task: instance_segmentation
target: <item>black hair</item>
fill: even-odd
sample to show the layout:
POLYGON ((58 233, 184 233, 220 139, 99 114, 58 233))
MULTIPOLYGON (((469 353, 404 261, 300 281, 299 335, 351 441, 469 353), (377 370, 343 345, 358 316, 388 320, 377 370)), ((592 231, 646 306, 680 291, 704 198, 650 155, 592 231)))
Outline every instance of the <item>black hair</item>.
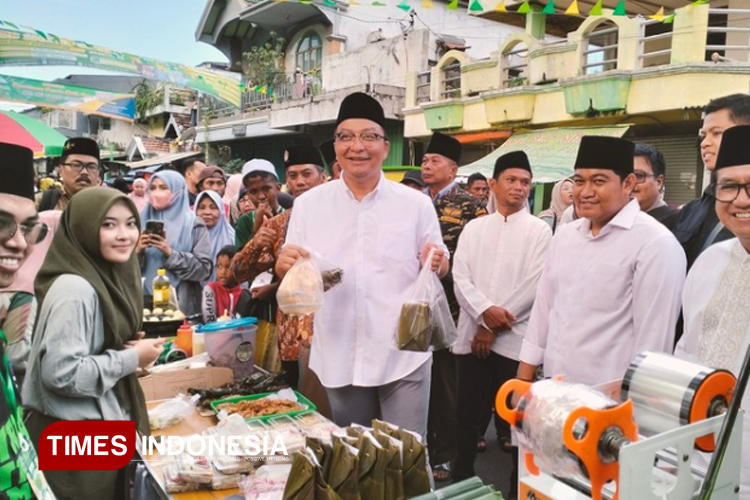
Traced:
POLYGON ((122 177, 116 177, 111 184, 112 188, 116 189, 125 194, 129 194, 130 190, 129 183, 122 177))
POLYGON ((646 158, 653 171, 655 178, 665 175, 665 168, 666 170, 664 155, 655 147, 646 143, 635 143, 634 157, 642 156, 646 158))
POLYGON ((178 170, 184 177, 186 173, 186 172, 193 167, 193 165, 197 162, 202 162, 202 158, 188 158, 190 159, 183 160, 180 164, 178 170))
POLYGON ((216 256, 216 258, 217 262, 220 257, 225 256, 227 256, 231 261, 236 254, 236 250, 234 246, 235 245, 226 245, 219 250, 216 256))
POLYGON ((466 186, 469 188, 476 182, 478 181, 482 181, 487 182, 487 178, 482 174, 478 172, 475 172, 468 177, 466 186))
POLYGON ((717 98, 712 100, 706 105, 705 114, 706 115, 725 109, 729 111, 730 117, 735 124, 750 124, 750 95, 737 93, 717 98))
POLYGON ((254 170, 244 176, 243 181, 243 185, 246 185, 246 181, 251 178, 260 178, 264 181, 271 180, 275 183, 278 183, 278 178, 274 175, 269 172, 261 170, 254 170))

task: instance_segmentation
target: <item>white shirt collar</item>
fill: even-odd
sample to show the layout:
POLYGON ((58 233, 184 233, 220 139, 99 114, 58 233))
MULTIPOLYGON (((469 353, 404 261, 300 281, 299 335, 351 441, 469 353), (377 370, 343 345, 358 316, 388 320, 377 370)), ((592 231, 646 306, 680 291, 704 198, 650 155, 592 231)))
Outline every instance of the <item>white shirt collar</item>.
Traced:
MULTIPOLYGON (((380 178, 374 189, 366 195, 363 199, 372 198, 376 198, 386 185, 386 180, 385 176, 381 170, 380 174, 380 178)), ((343 171, 340 180, 340 188, 345 195, 349 197, 353 200, 357 201, 355 195, 347 184, 345 178, 344 172, 343 171)))
MULTIPOLYGON (((602 228, 597 237, 612 231, 608 228, 617 227, 628 230, 632 228, 636 218, 640 211, 640 205, 636 199, 631 199, 629 203, 628 203, 602 228)), ((591 234, 591 220, 584 218, 580 228, 580 230, 583 235, 588 236, 591 234)))

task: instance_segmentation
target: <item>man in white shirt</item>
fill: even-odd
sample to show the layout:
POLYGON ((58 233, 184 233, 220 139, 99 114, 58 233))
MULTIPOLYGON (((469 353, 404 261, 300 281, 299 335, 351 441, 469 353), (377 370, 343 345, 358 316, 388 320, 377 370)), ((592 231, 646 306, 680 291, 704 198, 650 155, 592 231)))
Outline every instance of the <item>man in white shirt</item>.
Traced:
POLYGON ((576 212, 582 218, 560 227, 550 245, 549 254, 539 285, 526 335, 521 348, 518 378, 532 380, 538 365, 543 364, 545 376, 561 375, 568 381, 593 385, 623 377, 633 357, 643 351, 671 352, 686 269, 685 255, 676 239, 663 225, 641 211, 637 200, 630 198, 636 182, 633 167, 634 144, 629 141, 613 137, 584 136, 581 141, 575 165, 573 197, 576 212))
MULTIPOLYGON (((482 431, 479 424, 487 410, 486 401, 494 401, 494 396, 505 381, 514 377, 518 368, 518 356, 525 333, 552 233, 548 224, 528 212, 524 207, 531 188, 532 176, 531 166, 525 153, 517 150, 497 159, 489 184, 497 202, 497 213, 470 221, 461 233, 453 264, 453 272, 456 296, 461 307, 458 325, 458 340, 452 349, 458 360, 458 391, 457 430, 458 456, 453 476, 458 480, 474 476, 474 462, 477 451, 476 443, 482 431)), ((509 426, 505 422, 497 431, 506 451, 512 451, 509 426)), ((512 477, 511 483, 514 487, 518 478, 512 477)), ((517 475, 515 467, 511 476, 517 475)))
MULTIPOLYGON (((736 237, 710 246, 696 260, 688 275, 683 295, 684 333, 675 350, 675 355, 707 366, 729 370, 738 376, 746 352, 750 345, 750 239, 750 126, 742 125, 727 129, 724 133, 715 166, 716 181, 711 192, 716 200, 715 211, 721 223, 736 237)), ((746 411, 743 424, 740 500, 750 500, 750 391, 746 391, 740 404, 746 411)))
POLYGON ((372 418, 379 418, 425 436, 430 386, 431 353, 397 351, 392 340, 401 308, 423 265, 428 265, 442 277, 447 272, 449 263, 434 208, 428 197, 410 188, 385 179, 381 168, 390 148, 385 133, 385 114, 379 103, 365 93, 353 93, 343 100, 336 123, 335 146, 336 156, 343 169, 341 180, 322 185, 298 198, 290 221, 285 247, 279 255, 275 269, 282 279, 296 260, 313 251, 343 270, 342 282, 327 292, 323 307, 315 315, 310 368, 317 373, 328 394, 335 422, 340 425, 355 423, 370 425, 372 418), (432 262, 425 262, 433 246, 436 250, 432 262))

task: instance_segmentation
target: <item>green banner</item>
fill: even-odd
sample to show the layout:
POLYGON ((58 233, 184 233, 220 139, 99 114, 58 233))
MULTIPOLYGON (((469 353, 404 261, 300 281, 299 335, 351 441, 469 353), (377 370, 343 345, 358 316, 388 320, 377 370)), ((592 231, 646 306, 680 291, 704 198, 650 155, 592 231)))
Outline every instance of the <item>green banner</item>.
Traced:
POLYGON ((119 94, 90 88, 60 84, 31 79, 0 75, 0 100, 19 102, 40 106, 57 108, 70 109, 86 113, 130 121, 134 121, 135 113, 135 96, 131 94, 119 94))
POLYGON ((13 66, 36 65, 63 65, 82 66, 140 75, 147 78, 190 88, 210 95, 239 108, 241 104, 240 80, 239 75, 235 78, 185 65, 160 61, 120 52, 78 41, 73 41, 51 34, 25 27, 26 31, 21 30, 11 23, 0 20, 0 65, 13 66))
POLYGON ((553 182, 571 176, 581 137, 585 135, 592 135, 621 137, 628 131, 630 124, 592 127, 565 127, 536 130, 514 134, 497 149, 485 157, 470 164, 461 167, 461 173, 468 175, 475 172, 479 172, 490 178, 493 173, 495 162, 499 157, 509 152, 521 150, 525 152, 529 158, 533 173, 533 179, 535 183, 553 182))

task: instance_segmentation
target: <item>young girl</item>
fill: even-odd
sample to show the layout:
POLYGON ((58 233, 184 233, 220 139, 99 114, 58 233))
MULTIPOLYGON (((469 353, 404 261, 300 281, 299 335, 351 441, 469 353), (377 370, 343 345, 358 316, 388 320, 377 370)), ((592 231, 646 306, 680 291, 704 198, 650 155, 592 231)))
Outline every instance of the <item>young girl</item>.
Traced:
MULTIPOLYGON (((37 446, 41 434, 48 425, 59 420, 135 420, 138 432, 149 435, 149 424, 144 396, 135 374, 136 368, 147 366, 157 359, 162 350, 163 339, 140 340, 143 307, 139 267, 134 251, 139 235, 139 216, 131 199, 115 190, 94 188, 80 191, 66 209, 36 281, 36 295, 40 304, 40 311, 33 339, 28 371, 22 394, 28 417, 26 423, 31 439, 37 446)), ((57 499, 91 500, 115 498, 128 483, 124 468, 118 471, 45 471, 45 476, 57 499)))
POLYGON ((204 324, 212 323, 225 314, 234 317, 242 293, 242 289, 234 277, 231 267, 231 261, 235 254, 234 246, 230 244, 218 251, 215 266, 217 281, 208 283, 203 289, 202 310, 204 324))

